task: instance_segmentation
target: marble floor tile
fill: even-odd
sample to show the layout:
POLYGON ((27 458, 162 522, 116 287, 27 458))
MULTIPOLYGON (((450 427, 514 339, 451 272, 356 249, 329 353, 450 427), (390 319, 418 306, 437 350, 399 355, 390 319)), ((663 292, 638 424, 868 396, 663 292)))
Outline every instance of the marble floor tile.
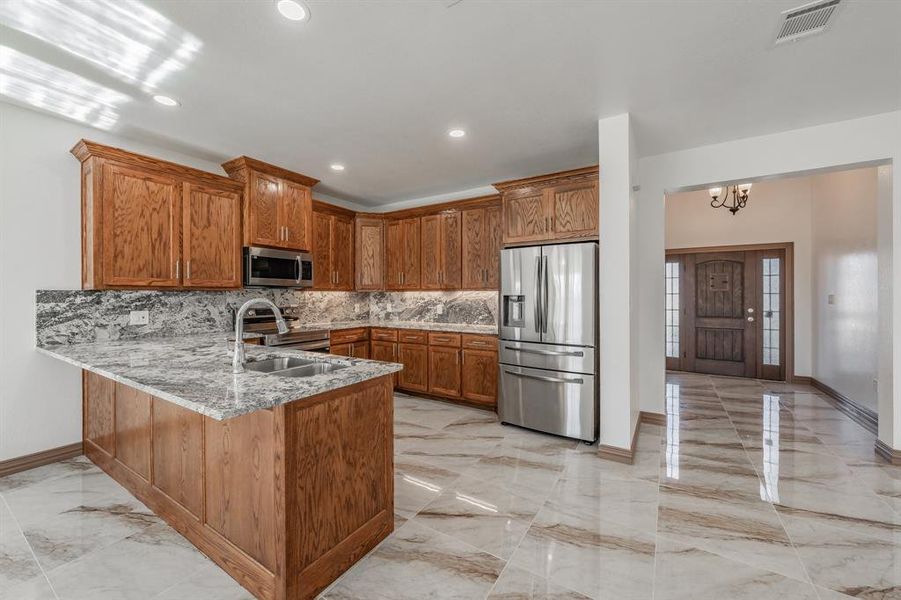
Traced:
POLYGON ((505 560, 510 557, 529 527, 535 515, 541 507, 541 503, 518 496, 504 488, 484 480, 463 476, 446 489, 434 500, 417 513, 413 521, 427 526, 465 542, 474 547, 505 560))
POLYGON ((638 531, 613 522, 578 518, 545 507, 539 512, 525 537, 511 558, 511 564, 545 578, 550 582, 598 599, 619 598, 626 600, 650 599, 652 594, 655 541, 655 536, 638 531))
POLYGON ((776 573, 724 558, 695 547, 675 542, 661 537, 657 545, 655 572, 655 600, 787 600, 818 600, 817 592, 811 584, 785 577, 776 573))
POLYGON ((152 600, 254 600, 253 595, 242 587, 227 574, 215 565, 206 565, 184 580, 177 583, 155 596, 152 600))
POLYGON ((0 582, 0 599, 7 600, 59 600, 46 576, 41 574, 7 588, 0 582))
POLYGON ((494 587, 488 596, 488 600, 590 600, 589 597, 567 589, 561 586, 548 582, 545 578, 508 564, 496 582, 494 587))
POLYGON ((411 518, 420 510, 435 499, 449 486, 460 477, 459 473, 433 465, 414 457, 401 455, 395 459, 395 513, 401 515, 405 520, 411 518))
POLYGON ((42 574, 41 568, 17 522, 4 502, 0 498, 0 591, 31 581, 42 574))
POLYGON ((463 471, 464 475, 477 479, 489 480, 508 489, 518 495, 536 501, 544 501, 563 471, 564 463, 562 457, 540 454, 507 446, 499 446, 463 471))
POLYGON ((452 537, 411 521, 407 523, 347 572, 323 597, 329 600, 419 600, 423 598, 444 599, 483 598, 488 594, 504 567, 504 561, 474 548, 452 537))
POLYGON ((605 519, 652 534, 657 530, 658 486, 654 483, 641 480, 607 480, 601 481, 582 478, 571 478, 563 476, 556 484, 545 505, 552 510, 578 518, 589 520, 605 519))

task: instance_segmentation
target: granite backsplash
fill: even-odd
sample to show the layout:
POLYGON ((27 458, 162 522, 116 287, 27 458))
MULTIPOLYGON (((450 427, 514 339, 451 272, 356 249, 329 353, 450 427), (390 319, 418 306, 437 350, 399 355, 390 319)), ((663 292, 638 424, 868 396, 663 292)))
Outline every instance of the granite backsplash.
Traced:
POLYGON ((374 319, 384 321, 393 320, 494 325, 497 317, 497 292, 325 292, 255 289, 230 291, 172 291, 140 290, 136 291, 40 290, 36 292, 36 341, 38 345, 159 337, 226 331, 232 329, 234 312, 249 298, 264 296, 279 305, 296 305, 300 308, 299 317, 302 323, 318 323, 374 319), (149 325, 129 326, 129 311, 149 311, 149 325))

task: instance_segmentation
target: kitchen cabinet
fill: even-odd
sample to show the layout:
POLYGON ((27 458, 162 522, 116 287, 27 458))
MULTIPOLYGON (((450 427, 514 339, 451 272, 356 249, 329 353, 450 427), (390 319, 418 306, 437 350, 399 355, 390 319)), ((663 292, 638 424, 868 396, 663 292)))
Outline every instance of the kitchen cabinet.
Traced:
POLYGON ((345 356, 349 357, 352 356, 352 344, 344 344, 330 345, 329 353, 334 355, 345 356))
POLYGON ((435 346, 429 345, 429 393, 440 396, 455 398, 460 397, 461 393, 460 349, 455 347, 435 346))
POLYGON ((387 265, 386 280, 386 287, 393 290, 420 289, 420 219, 416 217, 388 221, 386 225, 386 261, 387 265))
MULTIPOLYGON (((383 341, 377 336, 375 328, 371 331, 370 354, 369 358, 373 360, 388 362, 398 362, 397 357, 397 343, 394 341, 383 341)), ((398 383, 397 374, 394 374, 394 386, 397 387, 398 383)))
POLYGON ((354 223, 353 214, 333 213, 313 210, 313 224, 314 290, 353 290, 354 283, 353 272, 353 237, 354 223))
POLYGON ((502 193, 503 217, 503 244, 518 244, 565 239, 596 239, 598 234, 598 168, 596 166, 493 184, 502 193))
POLYGON ((466 348, 462 349, 462 397, 468 401, 491 406, 496 406, 498 378, 498 355, 496 351, 466 348))
POLYGON ((355 289, 361 291, 375 291, 384 289, 385 249, 385 224, 383 218, 365 217, 356 216, 355 221, 355 233, 354 237, 355 253, 355 289))
POLYGON ((462 210, 462 289, 499 289, 499 262, 502 243, 501 218, 501 210, 499 206, 462 210))
POLYGON ((369 343, 369 329, 364 327, 358 327, 349 329, 337 330, 330 332, 330 352, 331 354, 368 359, 370 354, 369 343))
POLYGON ((227 178, 165 161, 82 140, 71 151, 82 163, 82 288, 87 289, 145 288, 236 288, 241 286, 241 184, 227 178))
POLYGON ((355 358, 368 359, 370 358, 370 349, 368 341, 363 341, 359 342, 356 342, 351 345, 351 349, 350 356, 355 358))
POLYGON ((248 157, 242 156, 221 164, 230 177, 244 185, 243 220, 243 242, 245 246, 261 246, 300 251, 311 251, 313 243, 312 188, 319 180, 248 157))
POLYGON ((459 289, 462 281, 461 257, 462 253, 462 219, 460 211, 446 211, 438 214, 421 217, 421 289, 459 289))
POLYGON ((429 346, 424 343, 418 343, 398 342, 397 347, 397 362, 403 364, 404 368, 398 375, 397 385, 400 390, 416 391, 425 393, 429 391, 429 346))

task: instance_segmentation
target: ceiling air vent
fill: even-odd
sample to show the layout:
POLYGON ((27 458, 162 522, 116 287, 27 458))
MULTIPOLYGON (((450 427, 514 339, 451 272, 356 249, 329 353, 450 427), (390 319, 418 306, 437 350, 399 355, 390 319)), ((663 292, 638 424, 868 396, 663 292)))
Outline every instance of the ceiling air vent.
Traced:
POLYGON ((824 31, 837 10, 841 0, 818 0, 790 10, 782 12, 783 20, 775 42, 777 44, 793 41, 824 31))

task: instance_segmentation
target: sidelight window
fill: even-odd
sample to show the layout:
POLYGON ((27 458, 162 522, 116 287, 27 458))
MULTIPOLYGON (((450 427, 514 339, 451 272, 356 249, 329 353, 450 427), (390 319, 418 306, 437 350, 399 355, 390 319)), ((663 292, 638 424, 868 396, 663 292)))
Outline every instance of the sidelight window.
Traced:
POLYGON ((680 263, 667 261, 665 265, 666 314, 665 323, 666 332, 665 341, 667 358, 680 358, 679 320, 680 310, 680 299, 679 295, 680 287, 680 263))
POLYGON ((763 353, 763 364, 779 366, 780 362, 780 331, 782 314, 781 313, 780 282, 781 260, 777 258, 762 258, 763 320, 762 327, 763 341, 762 345, 763 353))

